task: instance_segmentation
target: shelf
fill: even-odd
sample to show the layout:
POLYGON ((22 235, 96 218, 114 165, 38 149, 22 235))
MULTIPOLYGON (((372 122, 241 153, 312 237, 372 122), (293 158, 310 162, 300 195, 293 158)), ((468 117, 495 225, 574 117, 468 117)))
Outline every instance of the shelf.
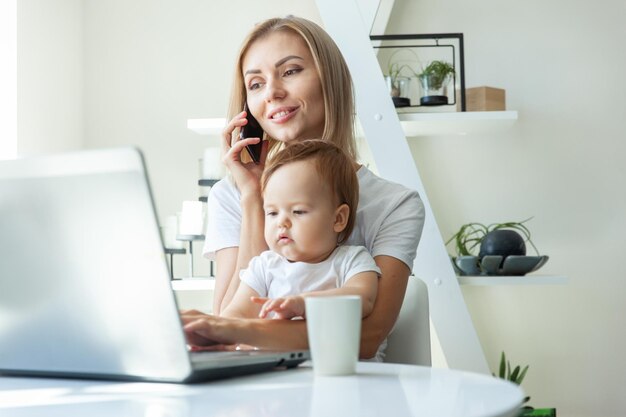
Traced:
POLYGON ((407 137, 433 136, 436 135, 464 135, 480 133, 492 133, 505 130, 511 127, 519 117, 517 111, 487 111, 483 112, 449 112, 427 113, 399 113, 398 115, 403 129, 407 137))
POLYGON ((176 291, 194 291, 201 290, 210 291, 214 290, 215 284, 215 279, 212 277, 196 277, 192 278, 175 279, 171 281, 172 288, 176 291))
MULTIPOLYGON (((462 135, 499 132, 510 128, 518 119, 518 111, 492 111, 470 112, 436 112, 432 113, 416 112, 403 112, 398 113, 402 127, 407 137, 414 137, 444 135, 462 135)), ((209 118, 207 119, 188 119, 187 128, 201 135, 219 135, 226 123, 226 118, 209 118)), ((357 135, 364 136, 361 131, 357 135)))
POLYGON ((218 179, 200 179, 199 178, 198 183, 199 186, 212 187, 220 180, 218 179))
POLYGON ((182 248, 164 248, 165 253, 168 254, 172 255, 175 254, 186 254, 186 249, 182 248))
POLYGON ((561 285, 567 283, 567 277, 563 276, 545 275, 530 275, 522 276, 458 276, 458 280, 460 285, 481 286, 517 285, 561 285))
POLYGON ((205 239, 205 235, 194 235, 178 234, 176 237, 177 240, 182 241, 200 241, 205 239))

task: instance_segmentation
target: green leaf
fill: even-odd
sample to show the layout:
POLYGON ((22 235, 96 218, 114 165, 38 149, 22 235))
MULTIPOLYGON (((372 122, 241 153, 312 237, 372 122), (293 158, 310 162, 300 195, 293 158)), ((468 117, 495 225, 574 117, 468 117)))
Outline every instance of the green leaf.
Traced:
POLYGON ((515 383, 518 383, 517 380, 518 375, 520 371, 520 366, 516 366, 511 374, 510 378, 509 380, 515 383))
POLYGON ((499 377, 503 379, 505 378, 505 370, 506 362, 504 350, 501 355, 500 367, 499 372, 499 377))
POLYGON ((524 378, 529 367, 529 365, 526 365, 524 369, 522 371, 518 377, 518 385, 522 385, 521 384, 524 378))

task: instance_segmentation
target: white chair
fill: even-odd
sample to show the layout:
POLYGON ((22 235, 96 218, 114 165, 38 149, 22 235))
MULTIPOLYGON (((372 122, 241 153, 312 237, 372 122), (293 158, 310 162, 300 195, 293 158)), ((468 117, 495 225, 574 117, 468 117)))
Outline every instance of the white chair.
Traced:
POLYGON ((419 278, 412 276, 409 278, 404 300, 399 316, 392 331, 388 337, 388 345, 386 351, 385 362, 431 366, 430 334, 428 292, 427 285, 419 278))

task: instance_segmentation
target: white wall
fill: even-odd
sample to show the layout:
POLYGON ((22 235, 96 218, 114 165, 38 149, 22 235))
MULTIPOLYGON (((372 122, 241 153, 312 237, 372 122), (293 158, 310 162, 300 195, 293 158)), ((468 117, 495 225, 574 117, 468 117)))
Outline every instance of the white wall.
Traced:
POLYGON ((14 158, 17 153, 17 39, 17 7, 16 0, 5 0, 0 2, 0 61, 3 65, 0 65, 0 106, 0 160, 14 158))
POLYGON ((159 208, 162 216, 179 212, 182 199, 196 199, 198 194, 196 183, 199 173, 198 161, 206 147, 219 145, 218 138, 197 135, 185 127, 188 118, 224 117, 229 97, 231 75, 237 50, 247 29, 261 19, 291 10, 298 13, 312 9, 311 4, 288 6, 289 1, 252 2, 214 1, 153 2, 148 0, 113 0, 109 1, 85 1, 86 146, 93 147, 133 144, 139 146, 146 154, 159 208), (229 23, 236 28, 228 28, 229 23))
POLYGON ((626 68, 625 29, 626 7, 621 0, 594 3, 578 1, 550 1, 503 2, 495 0, 462 1, 458 0, 419 1, 397 0, 388 33, 464 32, 468 87, 487 85, 506 89, 508 109, 519 111, 519 121, 506 133, 463 137, 436 137, 411 140, 411 147, 444 238, 451 236, 461 224, 473 221, 488 223, 535 217, 528 223, 536 246, 551 258, 540 273, 567 275, 570 281, 564 286, 496 287, 464 287, 464 293, 491 369, 495 370, 502 350, 516 363, 531 365, 523 385, 535 406, 556 406, 561 416, 618 416, 626 411, 626 400, 623 395, 626 384, 626 334, 623 322, 626 312, 623 297, 626 292, 626 267, 621 260, 626 232, 626 144, 623 133, 626 129, 626 88, 622 78, 626 68))
POLYGON ((17 6, 17 153, 21 156, 40 153, 63 151, 82 148, 84 139, 83 100, 83 29, 82 0, 18 0, 17 6))
MULTIPOLYGON (((148 0, 118 0, 98 1, 85 0, 85 98, 86 146, 90 148, 132 144, 142 148, 146 157, 159 215, 162 219, 181 210, 182 201, 198 199, 199 160, 207 147, 220 145, 217 137, 201 136, 186 129, 186 120, 192 118, 225 117, 235 57, 245 34, 257 22, 277 15, 298 14, 320 21, 314 3, 277 0, 258 2, 224 0, 216 1, 201 1, 155 2, 148 0)), ((197 274, 207 274, 208 262, 197 257, 197 274)), ((187 263, 179 256, 176 276, 187 273, 187 263)))

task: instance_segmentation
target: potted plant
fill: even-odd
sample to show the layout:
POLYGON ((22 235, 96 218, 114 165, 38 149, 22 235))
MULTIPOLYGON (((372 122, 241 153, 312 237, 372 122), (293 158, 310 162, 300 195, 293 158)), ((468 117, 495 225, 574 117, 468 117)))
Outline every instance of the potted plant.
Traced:
MULTIPOLYGON (((498 377, 516 384, 520 386, 524 378, 529 367, 527 364, 523 369, 519 365, 512 369, 510 362, 507 360, 504 352, 502 352, 500 361, 498 377)), ((530 396, 526 396, 523 401, 519 416, 522 417, 556 417, 556 409, 552 408, 536 409, 526 403, 530 400, 530 396)), ((497 376, 493 373, 491 374, 495 377, 497 376)))
POLYGON ((391 54, 388 60, 385 78, 391 96, 395 107, 407 107, 411 105, 409 94, 409 90, 411 78, 417 75, 410 64, 419 62, 417 56, 413 50, 404 48, 398 49, 391 54), (399 55, 402 52, 411 53, 411 57, 402 59, 399 55))
POLYGON ((524 224, 532 218, 530 218, 519 222, 513 222, 495 223, 487 225, 475 222, 465 224, 445 243, 449 246, 453 241, 456 257, 452 257, 453 264, 460 275, 524 275, 541 267, 548 259, 547 255, 541 256, 532 241, 530 231, 524 224), (526 242, 531 245, 537 256, 526 256, 526 242))
POLYGON ((417 76, 420 82, 422 89, 420 100, 421 105, 425 106, 448 105, 448 100, 447 87, 452 77, 455 73, 454 67, 449 62, 438 60, 430 62, 417 76))

